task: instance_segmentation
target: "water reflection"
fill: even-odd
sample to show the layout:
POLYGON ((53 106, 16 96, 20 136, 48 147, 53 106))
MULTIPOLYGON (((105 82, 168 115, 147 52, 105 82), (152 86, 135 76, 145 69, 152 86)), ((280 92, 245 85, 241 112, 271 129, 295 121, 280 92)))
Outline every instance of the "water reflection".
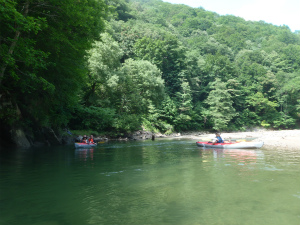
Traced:
POLYGON ((216 159, 221 158, 232 159, 232 161, 235 161, 239 163, 256 163, 258 159, 263 159, 264 155, 262 151, 260 150, 255 150, 235 149, 203 149, 200 153, 201 157, 205 160, 212 157, 212 158, 216 159))
POLYGON ((82 161, 87 161, 89 158, 92 162, 94 158, 94 148, 89 148, 83 149, 85 148, 80 148, 75 150, 75 154, 76 158, 78 158, 82 161))

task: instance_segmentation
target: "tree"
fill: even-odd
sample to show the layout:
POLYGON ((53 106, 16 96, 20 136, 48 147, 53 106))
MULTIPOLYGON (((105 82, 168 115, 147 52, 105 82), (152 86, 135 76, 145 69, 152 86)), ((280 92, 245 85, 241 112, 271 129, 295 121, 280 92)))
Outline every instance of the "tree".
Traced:
POLYGON ((189 123, 192 118, 191 119, 192 109, 192 96, 191 89, 188 82, 183 80, 182 80, 180 93, 179 91, 178 93, 177 91, 176 96, 178 104, 178 115, 174 122, 175 122, 176 127, 174 127, 178 130, 186 130, 188 129, 190 124, 189 123))
POLYGON ((101 41, 95 41, 92 48, 87 51, 87 60, 89 72, 88 74, 87 89, 85 88, 84 102, 87 105, 95 104, 99 99, 95 96, 97 87, 99 89, 99 95, 105 93, 110 88, 107 88, 108 80, 114 75, 121 65, 120 60, 123 56, 123 52, 116 41, 114 41, 110 35, 104 32, 101 36, 101 41))
POLYGON ((247 97, 246 102, 249 106, 250 108, 254 109, 255 114, 256 114, 261 117, 259 122, 267 121, 266 122, 270 124, 276 112, 276 108, 278 105, 278 103, 274 101, 269 101, 261 92, 257 92, 257 93, 251 95, 247 97))
POLYGON ((174 125, 174 121, 175 121, 178 115, 177 105, 176 105, 175 101, 168 96, 166 96, 164 100, 163 100, 161 105, 162 111, 160 118, 161 118, 168 123, 174 125))
POLYGON ((43 62, 47 55, 34 47, 36 41, 27 35, 31 33, 36 34, 46 27, 46 19, 29 15, 30 1, 21 1, 18 3, 14 1, 9 0, 7 1, 1 0, 0 11, 1 9, 0 20, 0 41, 1 45, 0 54, 1 58, 0 69, 0 87, 2 82, 2 81, 11 75, 16 79, 19 79, 19 74, 15 71, 18 66, 17 63, 19 60, 29 66, 33 66, 33 71, 44 66, 46 62, 43 62), (41 57, 40 65, 37 62, 37 56, 41 57))
POLYGON ((213 124, 213 129, 218 130, 218 131, 226 129, 228 124, 236 115, 235 109, 232 106, 233 103, 232 98, 227 88, 227 84, 226 83, 221 81, 222 80, 218 78, 213 82, 211 84, 212 90, 211 90, 207 99, 206 102, 209 106, 208 112, 209 112, 210 119, 212 120, 213 124))
POLYGON ((148 105, 149 101, 153 103, 157 107, 163 99, 165 91, 164 88, 164 82, 161 77, 161 73, 159 69, 154 65, 148 61, 142 60, 134 60, 130 59, 125 61, 120 71, 117 83, 115 89, 118 93, 115 97, 115 102, 117 102, 118 112, 120 113, 140 114, 144 114, 148 112, 148 105))
POLYGON ((137 41, 135 45, 135 53, 139 59, 147 60, 151 62, 157 66, 162 72, 162 78, 164 79, 167 90, 169 90, 170 94, 174 94, 180 87, 179 73, 184 68, 185 50, 176 37, 167 33, 162 39, 158 39, 154 40, 149 37, 145 37, 137 41))
POLYGON ((92 42, 99 37, 99 33, 104 27, 104 19, 107 7, 102 0, 73 1, 69 0, 63 1, 55 0, 43 1, 35 0, 5 1, 1 0, 1 48, 0 52, 1 56, 1 70, 0 74, 1 90, 11 92, 11 98, 19 105, 21 112, 27 115, 26 117, 35 123, 48 126, 57 126, 66 125, 71 115, 71 112, 78 99, 76 94, 80 89, 86 70, 84 59, 85 52, 90 46, 92 42))
POLYGON ((284 113, 284 115, 289 116, 291 116, 296 119, 298 117, 299 111, 297 108, 299 102, 300 96, 300 72, 291 73, 287 73, 282 72, 278 73, 276 79, 277 77, 278 85, 276 91, 276 97, 278 101, 280 108, 279 106, 279 111, 284 113))
POLYGON ((223 81, 227 81, 227 80, 235 77, 236 75, 236 70, 235 65, 231 62, 229 57, 227 56, 222 55, 219 53, 215 54, 217 55, 210 55, 212 54, 207 55, 206 59, 205 70, 206 73, 209 74, 209 78, 208 82, 212 82, 215 78, 219 78, 223 81))

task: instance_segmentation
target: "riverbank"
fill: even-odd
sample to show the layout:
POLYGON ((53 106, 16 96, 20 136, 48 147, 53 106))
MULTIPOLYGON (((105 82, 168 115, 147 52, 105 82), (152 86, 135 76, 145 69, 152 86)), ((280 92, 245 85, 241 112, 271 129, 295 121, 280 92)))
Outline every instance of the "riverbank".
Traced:
MULTIPOLYGON (((225 140, 250 140, 252 139, 256 141, 263 141, 264 143, 263 148, 272 149, 281 149, 300 150, 300 146, 299 142, 300 136, 300 130, 282 130, 278 131, 256 130, 258 131, 248 132, 225 133, 221 133, 221 137, 225 140)), ((210 140, 216 136, 212 133, 204 134, 200 132, 192 132, 188 133, 183 133, 171 138, 183 138, 192 139, 196 141, 203 140, 210 140)))

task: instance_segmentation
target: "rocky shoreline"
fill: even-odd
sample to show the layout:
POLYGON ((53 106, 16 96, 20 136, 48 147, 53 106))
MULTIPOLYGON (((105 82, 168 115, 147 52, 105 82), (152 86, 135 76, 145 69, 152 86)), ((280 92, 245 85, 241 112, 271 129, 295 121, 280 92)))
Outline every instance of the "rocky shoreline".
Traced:
MULTIPOLYGON (((263 149, 298 150, 300 151, 300 146, 299 142, 300 136, 300 130, 287 130, 273 131, 260 129, 256 129, 258 130, 243 132, 229 132, 221 133, 222 138, 225 140, 229 140, 233 141, 237 140, 252 141, 263 141, 264 143, 263 149)), ((205 132, 201 131, 197 132, 189 132, 175 133, 170 135, 166 135, 158 133, 154 134, 148 131, 138 131, 128 137, 113 138, 99 137, 98 141, 109 140, 142 140, 153 139, 153 134, 155 139, 189 139, 194 141, 198 141, 202 140, 204 141, 208 141, 215 137, 214 133, 205 132)))
MULTIPOLYGON (((258 141, 263 141, 264 143, 263 148, 268 149, 281 149, 300 150, 299 138, 300 136, 300 130, 297 129, 293 130, 286 130, 274 131, 259 129, 251 131, 243 132, 225 132, 220 134, 224 140, 242 140, 249 141, 253 140, 258 141)), ((153 133, 149 131, 137 131, 132 134, 128 134, 121 137, 119 136, 113 137, 104 135, 94 138, 96 142, 104 142, 112 140, 126 141, 129 140, 145 140, 168 139, 189 139, 195 141, 208 141, 215 137, 215 134, 204 131, 190 132, 174 133, 170 135, 166 135, 159 133, 153 133)), ((64 145, 73 144, 77 138, 73 135, 66 132, 66 134, 61 136, 56 136, 52 129, 44 129, 40 132, 43 133, 44 139, 38 141, 30 138, 30 136, 23 134, 24 135, 16 135, 16 137, 20 143, 16 146, 23 147, 37 147, 53 145, 64 145), (24 144, 20 142, 23 140, 28 141, 24 144)))
MULTIPOLYGON (((224 140, 229 140, 233 141, 237 140, 252 141, 263 141, 264 143, 263 148, 270 149, 283 149, 300 150, 300 146, 299 142, 300 136, 300 130, 282 130, 278 131, 260 130, 253 130, 255 131, 239 132, 229 132, 221 133, 221 135, 224 140)), ((123 141, 132 140, 139 140, 160 139, 188 139, 196 141, 204 140, 202 141, 208 141, 215 137, 214 133, 205 132, 201 131, 197 132, 190 132, 174 133, 170 135, 166 135, 159 133, 152 134, 152 132, 144 131, 137 131, 131 135, 124 137, 113 138, 104 136, 105 137, 97 137, 94 139, 98 142, 113 140, 119 140, 123 141)))

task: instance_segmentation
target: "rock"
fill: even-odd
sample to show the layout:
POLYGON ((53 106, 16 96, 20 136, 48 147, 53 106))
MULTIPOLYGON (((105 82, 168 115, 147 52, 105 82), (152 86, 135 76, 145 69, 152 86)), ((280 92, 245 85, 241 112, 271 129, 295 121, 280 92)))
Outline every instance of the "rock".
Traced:
POLYGON ((130 137, 130 139, 137 140, 141 140, 152 139, 152 137, 153 133, 149 131, 136 131, 138 132, 134 132, 130 137))
POLYGON ((72 136, 68 136, 64 135, 63 137, 62 135, 61 141, 63 145, 69 145, 74 143, 74 137, 72 136))
POLYGON ((26 136, 24 132, 21 128, 13 128, 10 130, 11 136, 11 138, 14 144, 18 147, 20 147, 29 148, 31 145, 26 136))
POLYGON ((58 138, 53 130, 54 129, 48 128, 44 128, 43 131, 44 135, 46 139, 50 144, 51 145, 60 145, 62 144, 60 140, 58 138))
MULTIPOLYGON (((20 127, 16 121, 13 125, 8 123, 7 123, 1 119, 0 121, 1 141, 4 141, 4 145, 14 145, 18 147, 23 147, 27 148, 31 146, 30 142, 27 138, 25 133, 21 126, 20 127)), ((17 103, 14 102, 9 92, 2 92, 0 96, 0 111, 7 110, 11 110, 10 114, 14 112, 15 120, 15 121, 22 120, 22 115, 17 103)))

